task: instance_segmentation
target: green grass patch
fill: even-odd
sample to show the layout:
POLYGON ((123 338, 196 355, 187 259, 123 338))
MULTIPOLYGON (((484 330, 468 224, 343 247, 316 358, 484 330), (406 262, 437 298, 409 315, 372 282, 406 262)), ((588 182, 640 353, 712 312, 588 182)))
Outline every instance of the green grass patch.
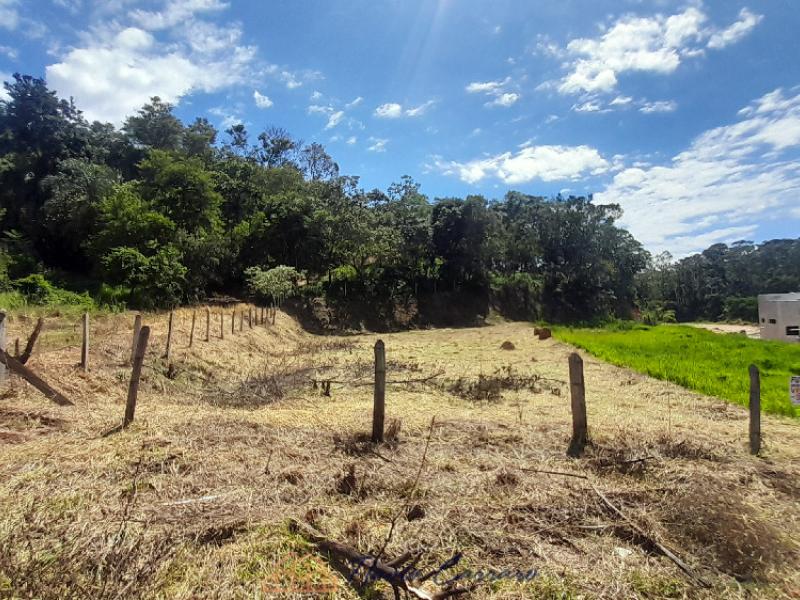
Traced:
POLYGON ((587 351, 601 359, 616 365, 628 367, 658 379, 670 381, 692 390, 747 406, 749 398, 749 364, 755 364, 761 372, 762 409, 769 413, 800 417, 800 410, 789 401, 789 380, 791 375, 800 375, 800 344, 755 340, 739 334, 719 334, 693 327, 672 325, 646 326, 623 326, 615 324, 602 329, 555 327, 552 332, 557 338, 587 351))

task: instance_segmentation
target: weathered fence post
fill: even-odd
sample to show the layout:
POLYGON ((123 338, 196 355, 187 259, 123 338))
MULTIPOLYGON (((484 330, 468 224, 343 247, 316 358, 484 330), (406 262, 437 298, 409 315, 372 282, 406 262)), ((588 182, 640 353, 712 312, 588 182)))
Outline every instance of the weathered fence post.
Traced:
POLYGON ((240 316, 240 327, 239 331, 241 332, 243 331, 244 323, 244 309, 241 309, 240 316))
POLYGON ((206 337, 205 341, 208 342, 210 341, 210 308, 206 307, 206 337))
POLYGON ((585 396, 585 387, 583 369, 583 362, 580 356, 576 352, 569 355, 569 368, 571 403, 571 407, 573 420, 573 433, 570 445, 568 449, 567 454, 572 457, 579 457, 583 452, 587 439, 587 422, 585 396))
POLYGON ((25 348, 21 354, 18 354, 19 363, 26 364, 33 352, 36 342, 44 327, 44 318, 39 317, 33 331, 29 337, 25 348))
POLYGON ((170 311, 168 325, 168 332, 167 336, 165 353, 164 358, 168 360, 170 358, 172 338, 173 333, 174 311, 170 311))
POLYGON ((142 326, 142 317, 140 313, 135 316, 134 323, 133 336, 131 354, 130 362, 133 364, 135 358, 138 340, 142 326))
POLYGON ((760 374, 759 370, 756 366, 751 364, 749 367, 750 385, 749 414, 749 434, 750 450, 751 454, 756 455, 760 452, 761 444, 761 432, 760 419, 761 415, 760 408, 760 374))
MULTIPOLYGON (((0 311, 0 350, 5 351, 6 347, 6 325, 7 315, 5 311, 0 311)), ((7 369, 5 364, 0 364, 0 382, 5 381, 8 377, 7 369)))
POLYGON ((129 387, 124 417, 122 427, 127 427, 134 419, 136 405, 141 372, 144 358, 149 338, 150 330, 149 326, 143 326, 140 331, 133 363, 133 367, 129 387))
POLYGON ((231 335, 235 334, 235 307, 231 315, 231 335))
POLYGON ((196 320, 196 310, 194 310, 192 314, 192 319, 190 333, 189 343, 189 347, 192 347, 194 335, 196 320))
POLYGON ((385 346, 383 340, 378 340, 374 346, 375 365, 374 399, 372 433, 372 441, 376 444, 384 441, 385 397, 386 375, 385 346))
POLYGON ((85 373, 88 371, 89 357, 89 313, 85 312, 83 315, 83 334, 81 350, 81 367, 85 373))
POLYGON ((251 330, 253 327, 253 312, 252 307, 248 306, 248 325, 251 330))
POLYGON ((224 312, 220 312, 220 336, 224 341, 224 312))

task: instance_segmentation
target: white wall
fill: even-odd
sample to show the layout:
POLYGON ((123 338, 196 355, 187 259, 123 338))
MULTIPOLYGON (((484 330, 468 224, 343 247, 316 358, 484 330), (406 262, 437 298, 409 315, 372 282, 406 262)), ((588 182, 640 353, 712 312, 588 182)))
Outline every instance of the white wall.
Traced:
POLYGON ((795 294, 780 294, 758 295, 760 333, 762 339, 780 340, 790 342, 800 343, 800 335, 787 335, 787 328, 800 327, 800 293, 795 294))

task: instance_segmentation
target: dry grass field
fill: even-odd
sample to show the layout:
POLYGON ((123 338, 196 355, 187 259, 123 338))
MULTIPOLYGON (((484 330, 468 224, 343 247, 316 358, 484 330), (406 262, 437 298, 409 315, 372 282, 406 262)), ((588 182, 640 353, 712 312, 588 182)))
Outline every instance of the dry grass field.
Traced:
MULTIPOLYGON (((93 317, 90 373, 79 371, 79 323, 51 318, 29 366, 76 402, 74 407, 57 407, 17 377, 0 387, 0 596, 26 598, 393 598, 383 582, 357 590, 314 545, 288 527, 289 518, 310 522, 327 537, 376 555, 395 522, 384 556, 423 551, 419 569, 433 569, 459 551, 464 557, 451 574, 472 582, 476 572, 536 569, 536 576, 523 583, 504 578, 478 583, 469 598, 800 598, 800 427, 788 418, 763 416, 764 450, 760 458, 748 455, 746 409, 600 362, 583 353, 591 443, 580 460, 566 457, 571 430, 566 359, 572 348, 552 339, 540 341, 526 324, 503 323, 481 328, 426 330, 382 335, 387 353, 387 443, 370 444, 374 335, 315 337, 279 311, 276 324, 231 332, 228 308, 223 341, 215 316, 211 341, 205 342, 205 317, 199 317, 193 348, 187 348, 190 310, 179 310, 171 366, 163 359, 167 316, 145 315, 153 329, 134 423, 125 432, 103 435, 121 422, 130 371, 131 314, 93 317), (653 539, 674 551, 708 587, 688 578, 652 544, 653 539), (607 508, 595 488, 624 513, 628 522, 607 508), (331 381, 330 397, 313 381, 331 381)), ((12 314, 9 337, 25 339, 34 322, 12 314)))

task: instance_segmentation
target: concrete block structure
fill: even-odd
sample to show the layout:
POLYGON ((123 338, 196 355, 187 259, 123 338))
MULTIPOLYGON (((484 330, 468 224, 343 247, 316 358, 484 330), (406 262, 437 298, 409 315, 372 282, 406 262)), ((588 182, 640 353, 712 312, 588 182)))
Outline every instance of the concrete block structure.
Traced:
POLYGON ((758 296, 758 304, 760 335, 761 339, 777 340, 800 343, 800 292, 796 293, 778 294, 764 294, 758 296))

